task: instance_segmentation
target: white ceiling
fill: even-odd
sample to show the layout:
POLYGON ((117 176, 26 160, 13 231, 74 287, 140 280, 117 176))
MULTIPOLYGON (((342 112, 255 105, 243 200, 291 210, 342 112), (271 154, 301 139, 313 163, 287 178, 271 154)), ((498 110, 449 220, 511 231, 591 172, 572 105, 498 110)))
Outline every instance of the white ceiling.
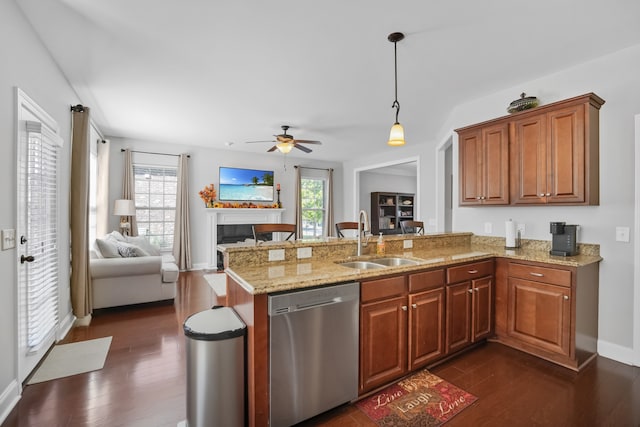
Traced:
POLYGON ((16 0, 86 106, 92 107, 93 118, 105 135, 174 143, 183 143, 231 150, 265 152, 271 144, 244 144, 251 140, 269 140, 286 123, 296 138, 322 140, 310 155, 294 149, 293 155, 316 159, 341 161, 364 153, 399 150, 385 146, 394 117, 393 44, 386 39, 391 32, 405 32, 406 39, 398 43, 398 99, 401 105, 399 118, 406 130, 408 145, 433 140, 452 108, 462 102, 640 43, 639 0, 484 0, 453 0, 434 2, 419 0, 380 1, 376 0, 272 0, 268 1, 160 0, 16 0))

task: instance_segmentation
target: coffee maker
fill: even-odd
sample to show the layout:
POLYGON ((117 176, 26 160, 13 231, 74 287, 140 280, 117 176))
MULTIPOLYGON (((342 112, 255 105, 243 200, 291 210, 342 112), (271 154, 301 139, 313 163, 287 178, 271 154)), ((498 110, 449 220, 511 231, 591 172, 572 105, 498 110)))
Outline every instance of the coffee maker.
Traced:
POLYGON ((578 255, 576 237, 577 225, 568 225, 564 222, 550 222, 550 231, 552 235, 552 247, 550 253, 551 255, 568 256, 578 255))

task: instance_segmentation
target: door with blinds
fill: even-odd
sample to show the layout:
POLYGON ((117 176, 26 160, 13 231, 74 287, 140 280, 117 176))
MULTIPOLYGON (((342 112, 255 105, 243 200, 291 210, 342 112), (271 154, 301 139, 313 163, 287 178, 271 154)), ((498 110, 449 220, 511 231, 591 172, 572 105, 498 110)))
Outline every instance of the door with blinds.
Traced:
POLYGON ((58 323, 58 201, 58 152, 63 140, 57 135, 57 124, 44 112, 35 107, 31 110, 24 106, 29 104, 20 103, 18 126, 18 201, 17 205, 18 265, 18 350, 19 378, 21 382, 25 380, 44 356, 55 340, 58 323))

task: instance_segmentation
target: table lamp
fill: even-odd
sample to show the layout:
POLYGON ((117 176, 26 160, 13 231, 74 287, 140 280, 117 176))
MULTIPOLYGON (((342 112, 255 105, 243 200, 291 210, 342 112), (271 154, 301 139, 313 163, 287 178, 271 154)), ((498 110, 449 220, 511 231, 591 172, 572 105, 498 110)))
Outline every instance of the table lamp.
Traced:
POLYGON ((115 201, 113 213, 115 215, 120 216, 120 230, 123 235, 129 235, 130 233, 131 224, 127 221, 127 217, 131 216, 135 216, 136 213, 134 201, 132 200, 119 199, 115 201))

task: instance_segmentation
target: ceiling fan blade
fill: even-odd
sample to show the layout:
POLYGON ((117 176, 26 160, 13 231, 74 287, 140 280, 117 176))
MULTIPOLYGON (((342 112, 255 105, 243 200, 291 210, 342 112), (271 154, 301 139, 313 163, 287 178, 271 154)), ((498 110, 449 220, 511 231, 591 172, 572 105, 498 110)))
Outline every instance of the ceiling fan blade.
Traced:
POLYGON ((297 143, 317 144, 323 144, 319 141, 311 140, 307 140, 295 139, 294 142, 297 143))
POLYGON ((312 150, 308 148, 298 144, 294 143, 294 147, 299 149, 306 153, 308 153, 312 152, 312 150))
POLYGON ((268 151, 267 149, 267 152, 272 152, 276 150, 277 150, 277 146, 273 145, 275 146, 271 147, 268 151))
POLYGON ((245 143, 265 143, 267 142, 272 143, 277 141, 269 140, 259 140, 257 141, 245 141, 245 143))

